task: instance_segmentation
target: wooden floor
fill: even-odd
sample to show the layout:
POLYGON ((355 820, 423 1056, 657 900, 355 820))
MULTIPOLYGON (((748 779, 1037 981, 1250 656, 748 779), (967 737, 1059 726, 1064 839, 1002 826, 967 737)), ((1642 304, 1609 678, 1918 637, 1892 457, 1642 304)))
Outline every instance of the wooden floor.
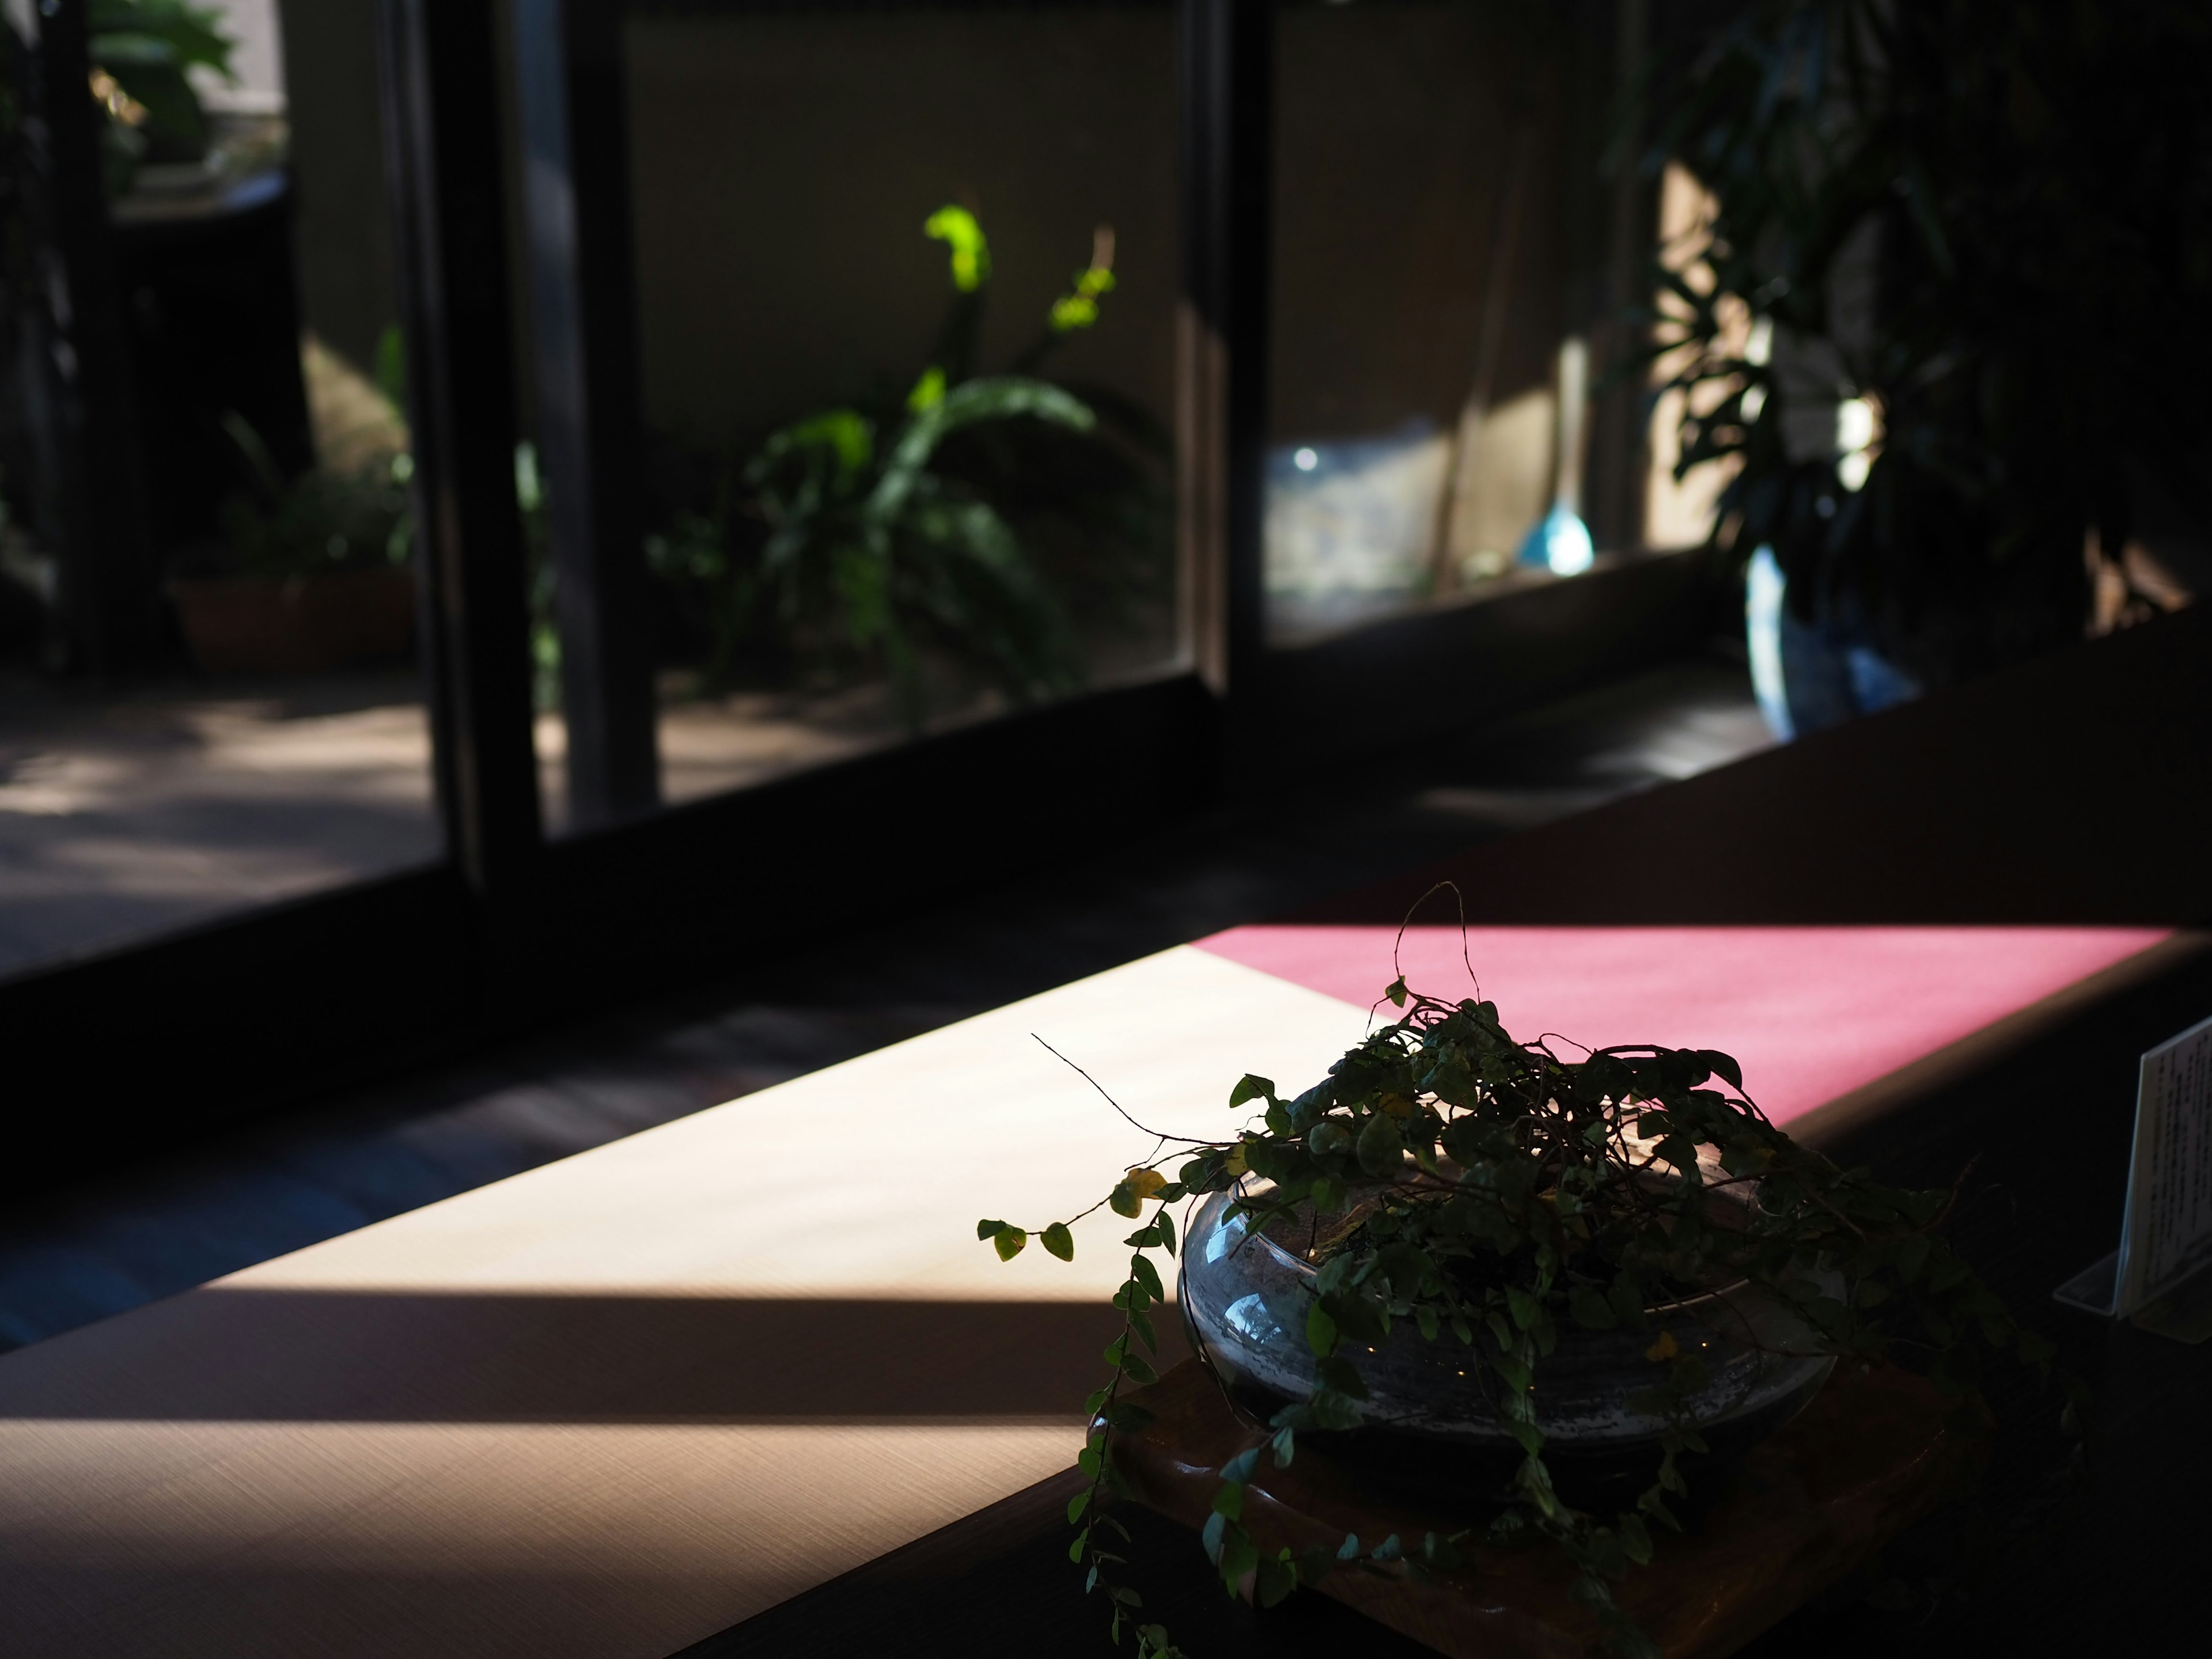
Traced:
POLYGON ((710 990, 409 1080, 183 1158, 129 1171, 18 1212, 0 1228, 0 1348, 25 1345, 312 1243, 1212 932, 1262 919, 1505 833, 1725 763, 1767 744, 1742 669, 1716 658, 1674 664, 1530 717, 1457 748, 1390 767, 1325 797, 1285 794, 1176 830, 1049 880, 1012 884, 860 935, 830 940, 778 967, 775 996, 710 990))

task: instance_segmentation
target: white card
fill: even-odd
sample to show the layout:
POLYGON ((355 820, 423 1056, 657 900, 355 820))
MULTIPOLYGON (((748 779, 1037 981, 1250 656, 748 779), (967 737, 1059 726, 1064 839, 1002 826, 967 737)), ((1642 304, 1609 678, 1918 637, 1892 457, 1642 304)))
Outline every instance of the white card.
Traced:
POLYGON ((2212 1018, 2209 1018, 2142 1056, 2134 1146, 2112 1311, 2130 1316, 2165 1296, 2200 1269, 2212 1264, 2212 1018))

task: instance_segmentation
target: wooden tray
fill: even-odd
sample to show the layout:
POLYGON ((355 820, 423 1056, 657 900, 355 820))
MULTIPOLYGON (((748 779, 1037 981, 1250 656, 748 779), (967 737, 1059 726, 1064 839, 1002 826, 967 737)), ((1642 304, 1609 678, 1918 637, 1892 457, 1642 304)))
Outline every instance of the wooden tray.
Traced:
MULTIPOLYGON (((1719 1659, 1868 1562, 1888 1539, 1955 1492, 1979 1437, 1962 1431, 1949 1404, 1928 1383, 1891 1366, 1838 1374, 1796 1420, 1751 1452, 1690 1534, 1656 1533, 1655 1559, 1620 1586, 1620 1601, 1669 1659, 1719 1659)), ((1323 1580, 1322 1591, 1453 1659, 1580 1659, 1602 1650, 1598 1621, 1567 1598, 1573 1570, 1557 1549, 1539 1546, 1523 1550, 1476 1550, 1471 1568, 1440 1582, 1342 1569, 1323 1580)), ((1115 1437, 1123 1469, 1143 1503, 1195 1529, 1207 1516, 1222 1466, 1265 1436, 1233 1413, 1197 1363, 1187 1360, 1132 1399, 1156 1414, 1145 1431, 1115 1437)), ((1469 1517, 1419 1511, 1396 1496, 1375 1493, 1351 1468, 1302 1446, 1290 1470, 1272 1470, 1264 1456, 1247 1492, 1243 1521, 1264 1551, 1337 1545, 1348 1531, 1371 1545, 1394 1531, 1414 1546, 1424 1533, 1462 1528, 1469 1517)))

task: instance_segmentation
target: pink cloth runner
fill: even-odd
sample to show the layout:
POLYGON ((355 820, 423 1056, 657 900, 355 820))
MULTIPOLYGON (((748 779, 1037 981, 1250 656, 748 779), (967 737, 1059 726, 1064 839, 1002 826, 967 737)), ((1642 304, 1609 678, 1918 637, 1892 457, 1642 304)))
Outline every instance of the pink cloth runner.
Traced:
MULTIPOLYGON (((1523 1040, 1550 1031, 1590 1047, 1632 1042, 1721 1049, 1739 1059, 1747 1091, 1777 1122, 1793 1118, 1953 1042, 2171 936, 2155 928, 1897 927, 1480 927, 1468 929, 1465 951, 1507 1029, 1523 1040)), ((1251 926, 1198 941, 1198 948, 1360 1006, 1375 1002, 1392 978, 1392 927, 1251 926)), ((1458 927, 1409 927, 1398 954, 1410 987, 1453 1000, 1471 994, 1458 927)))

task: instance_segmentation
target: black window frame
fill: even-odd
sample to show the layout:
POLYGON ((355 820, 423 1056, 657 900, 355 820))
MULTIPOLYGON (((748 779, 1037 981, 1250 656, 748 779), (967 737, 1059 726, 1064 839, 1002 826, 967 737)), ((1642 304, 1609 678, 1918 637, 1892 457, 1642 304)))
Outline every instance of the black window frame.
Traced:
MULTIPOLYGON (((1261 575, 1274 0, 1179 0, 1182 290, 1177 343, 1178 519, 1188 665, 1161 675, 725 794, 664 808, 653 803, 651 680, 635 642, 605 635, 572 658, 564 687, 588 798, 576 833, 548 841, 533 752, 523 552, 511 459, 517 432, 495 4, 509 5, 524 146, 557 191, 525 207, 541 443, 557 453, 553 528, 562 581, 588 599, 636 578, 609 550, 635 546, 636 356, 621 97, 623 0, 379 0, 386 136, 416 446, 424 651, 436 799, 447 854, 439 864, 210 921, 0 981, 20 1187, 160 1148, 509 1035, 680 984, 756 969, 791 942, 1127 836, 1376 745, 1377 688, 1385 688, 1399 741, 1503 715, 1679 648, 1708 626, 1716 588, 1696 555, 1649 556, 1508 596, 1410 613, 1292 650, 1267 644, 1261 575)), ((779 0, 719 0, 714 9, 773 9, 779 0)), ((580 629, 610 620, 587 604, 580 629)))

